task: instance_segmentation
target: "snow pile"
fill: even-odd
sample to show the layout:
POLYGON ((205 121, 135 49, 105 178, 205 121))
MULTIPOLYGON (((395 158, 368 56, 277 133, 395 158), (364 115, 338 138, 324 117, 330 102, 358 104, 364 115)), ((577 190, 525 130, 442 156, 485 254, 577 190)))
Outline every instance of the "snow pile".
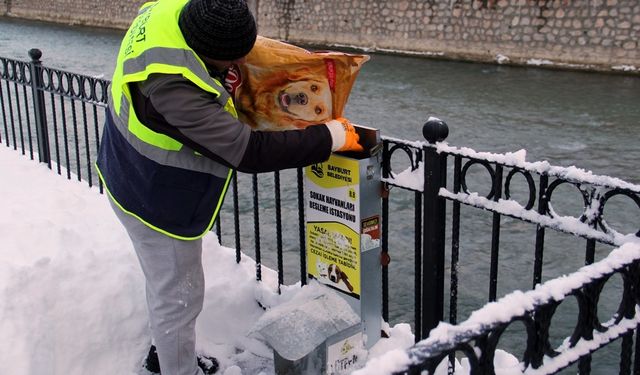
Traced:
POLYGON ((611 69, 615 71, 634 72, 640 69, 633 65, 616 65, 611 67, 611 69))
MULTIPOLYGON (((3 338, 0 342, 0 374, 23 375, 127 375, 142 374, 141 365, 150 345, 143 276, 128 237, 109 206, 106 196, 100 195, 96 188, 89 190, 84 182, 70 181, 15 151, 1 147, 0 152, 0 196, 4 197, 0 217, 0 332, 3 338)), ((272 349, 248 334, 265 312, 260 305, 274 308, 296 298, 307 289, 296 285, 282 287, 282 295, 277 294, 277 273, 263 267, 261 283, 255 280, 256 262, 244 255, 240 264, 235 263, 235 250, 220 246, 212 232, 204 238, 203 264, 205 269, 206 289, 203 311, 197 322, 198 350, 220 359, 222 375, 274 375, 272 349)), ((388 329, 392 338, 382 340, 371 349, 371 358, 395 349, 403 350, 412 345, 414 339, 408 325, 402 324, 388 329)))
POLYGON ((496 54, 495 59, 495 61, 499 64, 505 64, 510 62, 510 58, 507 56, 500 54, 496 54))
POLYGON ((347 302, 334 291, 322 286, 314 281, 291 300, 272 308, 261 317, 253 328, 252 332, 261 337, 284 358, 294 361, 302 358, 311 352, 328 338, 359 323, 360 319, 347 302), (283 334, 283 332, 293 332, 296 334, 283 334))
MULTIPOLYGON (((89 190, 84 182, 70 181, 10 150, 1 150, 0 155, 0 196, 5 197, 0 219, 0 331, 5 339, 0 342, 0 374, 42 374, 45 368, 47 374, 136 374, 150 344, 146 311, 143 276, 125 231, 112 213, 105 196, 99 195, 97 189, 89 190)), ((197 325, 199 349, 220 359, 224 368, 240 363, 251 373, 257 373, 270 361, 271 351, 255 339, 246 338, 245 333, 263 312, 256 300, 256 295, 274 293, 275 288, 266 288, 277 276, 262 272, 267 282, 258 284, 255 280, 255 264, 248 257, 236 265, 234 250, 219 246, 214 234, 205 238, 203 257, 207 285, 204 308, 197 325)))
MULTIPOLYGON (((0 330, 4 339, 0 343, 0 374, 27 375, 51 374, 56 375, 145 374, 139 369, 150 344, 142 274, 126 233, 113 214, 105 196, 98 194, 97 189, 88 189, 84 182, 70 181, 12 150, 0 148, 0 196, 4 197, 0 218, 0 330)), ((312 285, 301 289, 299 285, 283 286, 281 295, 277 294, 277 274, 263 267, 262 282, 255 281, 255 262, 245 255, 237 265, 234 250, 219 245, 213 233, 204 238, 203 264, 205 269, 206 289, 204 307, 197 324, 198 350, 220 359, 222 375, 274 375, 272 349, 250 334, 261 317, 270 317, 260 305, 274 311, 292 301, 309 299, 315 292, 312 285)), ((640 242, 632 238, 603 261, 586 267, 571 275, 550 281, 527 293, 517 291, 473 313, 469 319, 457 326, 441 323, 421 345, 450 341, 459 335, 499 321, 504 321, 536 304, 552 298, 561 298, 578 285, 640 257, 640 242)), ((406 350, 412 346, 414 337, 408 324, 399 324, 393 327, 384 327, 391 337, 380 340, 370 351, 368 364, 354 375, 385 375, 406 366, 410 360, 406 350)), ((594 335, 594 341, 579 343, 578 348, 587 351, 596 344, 613 339, 623 329, 637 325, 637 319, 623 320, 620 327, 594 335)), ((518 361, 508 353, 496 352, 496 374, 520 373, 518 361)), ((568 352, 547 363, 551 368, 570 361, 575 352, 568 352)), ((462 359, 456 366, 456 374, 468 374, 468 361, 462 359)), ((441 365, 436 374, 447 374, 446 365, 441 365)), ((512 159, 520 161, 524 156, 517 152, 512 159)))

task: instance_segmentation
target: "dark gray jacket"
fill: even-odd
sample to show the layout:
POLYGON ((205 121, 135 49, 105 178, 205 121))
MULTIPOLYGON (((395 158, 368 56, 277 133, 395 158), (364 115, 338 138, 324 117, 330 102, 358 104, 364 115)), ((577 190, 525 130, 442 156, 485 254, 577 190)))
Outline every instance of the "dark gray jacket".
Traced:
POLYGON ((236 119, 226 111, 213 95, 202 90, 179 75, 152 74, 146 81, 131 87, 133 103, 139 120, 154 131, 170 136, 203 155, 242 172, 256 173, 304 166, 324 161, 328 158, 331 152, 332 140, 328 128, 324 125, 311 126, 303 130, 277 131, 252 131, 249 126, 236 119))

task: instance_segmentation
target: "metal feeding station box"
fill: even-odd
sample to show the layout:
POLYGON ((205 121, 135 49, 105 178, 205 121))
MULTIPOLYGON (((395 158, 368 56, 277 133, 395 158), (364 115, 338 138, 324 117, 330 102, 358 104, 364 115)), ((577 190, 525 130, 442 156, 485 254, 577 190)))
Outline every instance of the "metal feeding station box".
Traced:
POLYGON ((309 280, 316 280, 345 299, 353 310, 360 318, 360 323, 336 333, 308 355, 296 361, 290 361, 274 353, 276 373, 280 375, 299 374, 348 374, 356 368, 359 360, 365 360, 367 349, 371 348, 381 337, 382 319, 382 270, 380 261, 381 249, 381 173, 382 146, 379 129, 356 126, 364 152, 333 153, 327 161, 305 167, 306 272, 309 280))

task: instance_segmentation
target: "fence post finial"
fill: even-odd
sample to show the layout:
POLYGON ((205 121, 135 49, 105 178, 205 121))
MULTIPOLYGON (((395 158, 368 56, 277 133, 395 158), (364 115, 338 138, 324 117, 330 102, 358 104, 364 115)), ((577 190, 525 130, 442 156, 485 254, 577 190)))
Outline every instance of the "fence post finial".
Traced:
POLYGON ((430 117, 424 125, 422 130, 424 138, 430 143, 440 142, 447 138, 449 131, 447 124, 443 121, 439 119, 434 117, 430 117))
POLYGON ((38 49, 34 48, 28 51, 28 53, 34 63, 39 62, 42 55, 42 51, 38 49))

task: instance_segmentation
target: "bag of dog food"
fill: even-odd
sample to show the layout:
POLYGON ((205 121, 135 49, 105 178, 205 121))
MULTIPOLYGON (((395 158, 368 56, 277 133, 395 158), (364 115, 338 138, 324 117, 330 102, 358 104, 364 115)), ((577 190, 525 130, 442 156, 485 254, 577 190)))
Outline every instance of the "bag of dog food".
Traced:
POLYGON ((259 36, 252 51, 247 55, 246 63, 240 66, 231 66, 225 80, 225 87, 233 96, 240 120, 257 130, 281 130, 303 128, 310 125, 320 124, 332 119, 342 116, 349 95, 361 66, 370 58, 366 55, 350 54, 338 52, 314 52, 282 42, 259 36))

